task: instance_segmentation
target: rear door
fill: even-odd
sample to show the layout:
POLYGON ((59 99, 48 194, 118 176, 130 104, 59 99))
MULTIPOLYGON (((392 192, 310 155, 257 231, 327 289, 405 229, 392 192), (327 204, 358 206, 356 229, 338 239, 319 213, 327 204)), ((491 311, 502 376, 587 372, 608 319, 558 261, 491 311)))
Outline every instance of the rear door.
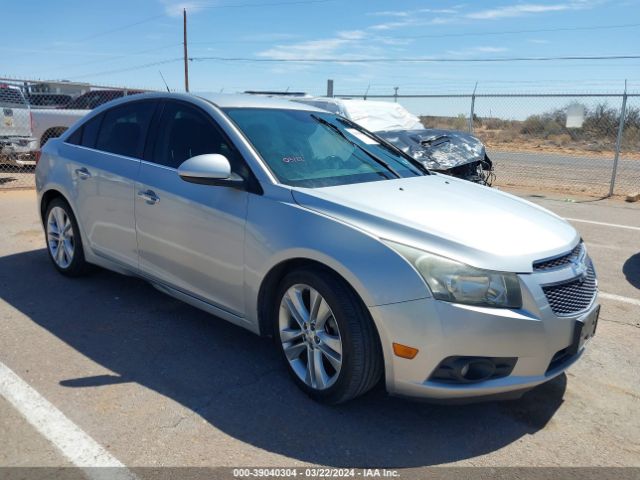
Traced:
POLYGON ((149 126, 157 104, 154 99, 127 103, 112 108, 86 122, 82 128, 79 140, 77 133, 70 136, 81 144, 65 155, 70 161, 70 174, 74 178, 75 200, 78 215, 90 248, 96 255, 137 270, 138 260, 134 213, 135 182, 139 172, 141 159, 149 126))
POLYGON ((244 234, 248 200, 246 191, 223 186, 200 185, 186 182, 179 177, 177 169, 182 162, 191 157, 201 154, 217 153, 225 155, 230 161, 234 172, 246 177, 248 172, 239 154, 207 113, 190 103, 170 100, 165 102, 154 140, 150 144, 140 169, 135 208, 141 271, 148 276, 185 293, 239 316, 244 314, 243 265, 244 234))

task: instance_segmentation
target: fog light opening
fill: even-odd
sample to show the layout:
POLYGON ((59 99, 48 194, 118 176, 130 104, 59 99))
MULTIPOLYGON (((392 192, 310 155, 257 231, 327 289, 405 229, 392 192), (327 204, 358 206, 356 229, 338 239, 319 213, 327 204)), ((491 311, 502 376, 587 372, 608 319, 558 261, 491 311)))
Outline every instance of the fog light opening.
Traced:
POLYGON ((486 357, 464 356, 453 356, 443 359, 429 377, 430 381, 458 384, 481 382, 498 378, 509 376, 513 370, 517 361, 517 357, 486 357))
POLYGON ((471 360, 461 360, 455 365, 453 373, 459 380, 471 382, 477 382, 490 379, 495 373, 495 364, 487 359, 473 359, 471 360))

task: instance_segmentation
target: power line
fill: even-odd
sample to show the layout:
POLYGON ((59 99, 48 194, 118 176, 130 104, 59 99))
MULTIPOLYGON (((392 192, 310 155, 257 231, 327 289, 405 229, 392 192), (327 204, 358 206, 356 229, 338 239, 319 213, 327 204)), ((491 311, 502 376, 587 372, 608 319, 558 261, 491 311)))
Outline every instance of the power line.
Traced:
POLYGON ((291 63, 466 63, 470 62, 474 63, 495 62, 518 62, 533 61, 537 62, 552 61, 572 61, 579 60, 596 61, 640 59, 640 55, 611 55, 607 56, 567 56, 545 57, 506 57, 484 58, 411 58, 296 58, 259 58, 237 57, 219 57, 215 56, 203 57, 191 57, 190 60, 195 61, 204 61, 208 60, 226 62, 291 63))
POLYGON ((130 57, 141 55, 147 53, 154 52, 167 49, 167 48, 181 46, 183 43, 174 43, 155 47, 130 53, 126 54, 113 54, 105 58, 79 63, 63 65, 59 68, 54 69, 53 71, 57 71, 62 70, 67 68, 71 68, 99 63, 102 63, 115 61, 130 57))
POLYGON ((140 65, 134 66, 118 69, 109 70, 87 74, 79 75, 75 75, 74 78, 83 78, 97 76, 102 76, 111 74, 120 73, 142 69, 155 66, 160 65, 171 63, 179 61, 183 61, 182 56, 177 58, 167 59, 149 63, 140 65))
MULTIPOLYGON (((383 38, 396 39, 442 38, 451 37, 469 37, 491 35, 501 35, 531 33, 541 33, 571 31, 584 31, 629 28, 635 28, 640 27, 640 23, 632 24, 576 27, 564 27, 544 29, 524 30, 494 31, 486 31, 473 33, 465 32, 446 33, 440 34, 410 35, 379 35, 383 38)), ((265 40, 217 40, 219 41, 195 42, 189 42, 193 45, 234 44, 264 44, 265 40)))
POLYGON ((632 24, 611 25, 599 26, 565 27, 541 29, 521 30, 499 31, 486 31, 473 33, 469 32, 463 32, 436 34, 412 35, 399 35, 389 36, 389 38, 405 38, 409 39, 418 38, 433 38, 456 37, 466 37, 492 35, 505 35, 512 34, 535 33, 543 33, 569 31, 581 31, 598 30, 640 27, 640 23, 636 23, 632 24))
POLYGON ((294 0, 292 1, 284 1, 268 3, 262 3, 256 2, 252 3, 232 4, 203 5, 196 2, 192 5, 197 9, 213 9, 232 8, 255 7, 287 6, 317 4, 333 2, 338 0, 294 0))
MULTIPOLYGON (((206 61, 239 62, 272 63, 282 62, 287 63, 401 63, 458 63, 471 62, 475 63, 488 62, 510 62, 535 61, 539 62, 554 61, 563 61, 586 60, 591 61, 640 59, 640 55, 618 55, 616 56, 576 56, 554 57, 521 57, 483 58, 355 58, 347 59, 327 58, 305 59, 299 58, 285 59, 229 57, 190 57, 189 61, 206 61)), ((74 78, 82 78, 127 72, 179 61, 183 61, 182 56, 134 66, 74 76, 74 78)))
MULTIPOLYGON (((315 4, 334 2, 338 0, 294 0, 292 1, 286 1, 267 3, 260 3, 256 2, 252 3, 232 4, 220 4, 212 5, 202 4, 198 2, 193 3, 193 7, 197 9, 217 9, 232 8, 255 7, 289 6, 315 4)), ((93 34, 79 40, 81 42, 124 30, 136 26, 167 16, 163 13, 142 19, 138 21, 93 34)))
POLYGON ((152 21, 165 16, 164 14, 161 14, 150 17, 131 23, 118 27, 104 31, 96 33, 81 39, 78 41, 84 41, 96 38, 102 36, 121 31, 138 25, 152 21))

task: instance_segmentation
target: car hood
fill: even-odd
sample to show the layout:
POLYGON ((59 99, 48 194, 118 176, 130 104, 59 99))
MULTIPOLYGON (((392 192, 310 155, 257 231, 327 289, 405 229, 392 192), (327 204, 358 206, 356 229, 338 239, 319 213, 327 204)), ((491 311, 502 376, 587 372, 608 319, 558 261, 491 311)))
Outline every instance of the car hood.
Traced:
POLYGON ((443 171, 469 163, 484 160, 485 156, 485 147, 479 139, 465 132, 435 129, 419 129, 417 130, 399 130, 375 132, 380 136, 401 149, 416 159, 424 163, 427 168, 438 171, 443 171))
POLYGON ((532 262, 569 251, 580 240, 577 231, 563 219, 541 207, 500 191, 447 176, 434 174, 425 176, 312 189, 294 188, 291 195, 300 206, 332 217, 361 229, 372 235, 448 257, 479 268, 512 272, 532 272, 532 262))

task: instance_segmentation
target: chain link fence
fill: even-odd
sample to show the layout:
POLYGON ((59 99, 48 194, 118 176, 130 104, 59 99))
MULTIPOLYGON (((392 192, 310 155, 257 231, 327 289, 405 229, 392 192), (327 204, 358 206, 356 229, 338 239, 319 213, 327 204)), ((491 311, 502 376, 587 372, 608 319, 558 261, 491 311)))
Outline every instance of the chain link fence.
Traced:
POLYGON ((108 101, 128 95, 142 93, 149 90, 123 87, 102 86, 85 83, 59 82, 49 82, 0 78, 0 189, 19 188, 34 188, 34 170, 41 148, 50 138, 59 136, 72 125, 94 108, 108 101))
MULTIPOLYGON (((488 155, 494 162, 496 177, 495 185, 525 187, 543 190, 555 190, 571 193, 585 193, 604 196, 611 194, 625 195, 640 191, 640 94, 620 93, 616 94, 473 94, 451 95, 368 95, 367 99, 399 102, 410 111, 420 117, 425 127, 470 131, 486 144, 488 155)), ((337 95, 342 98, 363 98, 362 95, 337 95)))
MULTIPOLYGON (((640 94, 627 92, 615 94, 471 94, 449 95, 371 95, 365 98, 399 102, 413 113, 419 115, 426 127, 470 131, 485 143, 489 157, 494 161, 497 186, 516 186, 605 196, 611 193, 624 195, 640 191, 640 94)), ((110 100, 147 91, 143 89, 94 85, 85 83, 32 81, 0 78, 0 188, 32 188, 34 184, 34 169, 41 148, 49 138, 58 136, 92 109, 110 100)), ((362 95, 338 95, 339 97, 362 98, 362 95)))

